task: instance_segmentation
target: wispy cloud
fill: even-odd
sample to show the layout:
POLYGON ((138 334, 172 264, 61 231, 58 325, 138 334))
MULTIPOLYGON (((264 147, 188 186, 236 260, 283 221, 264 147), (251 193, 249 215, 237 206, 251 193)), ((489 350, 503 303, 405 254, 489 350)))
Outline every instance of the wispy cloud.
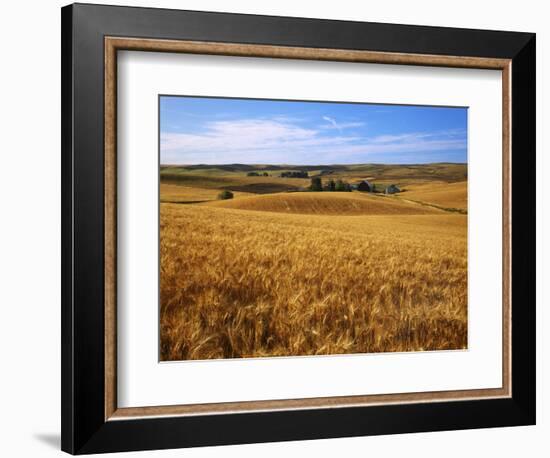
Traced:
MULTIPOLYGON (((323 128, 306 128, 297 123, 279 116, 270 118, 211 121, 205 123, 200 131, 188 133, 161 132, 161 162, 174 164, 247 162, 252 163, 336 163, 367 162, 376 155, 387 154, 466 150, 466 131, 417 132, 394 135, 381 135, 370 137, 366 135, 350 135, 343 133, 343 129, 353 126, 349 124, 339 123, 333 118, 323 115, 323 120, 327 121, 338 133, 329 133, 323 128)), ((359 122, 352 127, 359 127, 359 122)))
POLYGON ((365 125, 365 123, 361 122, 343 122, 341 123, 336 121, 335 119, 328 116, 322 116, 322 119, 328 122, 330 124, 326 124, 322 126, 323 128, 336 129, 340 131, 344 129, 361 127, 365 125))
POLYGON ((334 119, 327 116, 323 116, 322 119, 330 123, 334 128, 338 128, 338 126, 335 120, 334 119))
POLYGON ((444 138, 449 140, 456 139, 465 139, 466 135, 466 129, 453 129, 451 130, 443 130, 432 132, 419 132, 388 135, 380 135, 375 137, 370 140, 374 143, 383 144, 393 143, 396 144, 414 142, 421 140, 425 141, 441 139, 444 138))

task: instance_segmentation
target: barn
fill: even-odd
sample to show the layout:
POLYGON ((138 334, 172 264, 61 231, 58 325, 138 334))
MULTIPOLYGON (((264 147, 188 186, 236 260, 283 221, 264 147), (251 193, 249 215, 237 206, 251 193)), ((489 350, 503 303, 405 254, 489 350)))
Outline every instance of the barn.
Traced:
POLYGON ((385 188, 385 194, 393 194, 401 192, 400 188, 394 184, 391 184, 385 188))
POLYGON ((357 186, 357 190, 359 191, 368 192, 372 192, 373 188, 371 184, 366 180, 362 180, 357 186))

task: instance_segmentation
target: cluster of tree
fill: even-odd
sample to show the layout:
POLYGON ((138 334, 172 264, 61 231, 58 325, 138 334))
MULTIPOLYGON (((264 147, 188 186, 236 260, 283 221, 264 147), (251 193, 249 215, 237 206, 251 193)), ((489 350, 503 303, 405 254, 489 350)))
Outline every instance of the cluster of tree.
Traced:
POLYGON ((334 172, 331 170, 321 170, 319 173, 320 176, 331 174, 334 172))
POLYGON ((232 192, 227 190, 225 190, 221 192, 217 195, 218 200, 225 200, 232 199, 234 196, 232 192))
POLYGON ((247 176, 262 176, 266 177, 270 175, 266 172, 249 172, 248 171, 247 176))
POLYGON ((323 192, 321 191, 330 192, 351 192, 352 188, 350 184, 340 179, 336 180, 330 179, 324 185, 320 177, 312 177, 311 180, 310 191, 317 192, 323 192))
POLYGON ((309 176, 307 171, 283 171, 285 172, 281 172, 280 177, 287 178, 308 178, 309 176))

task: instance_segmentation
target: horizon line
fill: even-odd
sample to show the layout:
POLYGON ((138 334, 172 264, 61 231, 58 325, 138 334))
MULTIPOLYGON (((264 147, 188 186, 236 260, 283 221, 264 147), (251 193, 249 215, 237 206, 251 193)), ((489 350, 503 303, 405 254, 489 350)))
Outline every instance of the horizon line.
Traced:
POLYGON ((255 163, 235 162, 221 163, 223 162, 211 163, 160 163, 160 166, 202 166, 206 165, 215 166, 240 165, 255 166, 305 166, 309 167, 314 166, 346 166, 369 165, 391 165, 395 166, 402 165, 400 166, 411 165, 439 165, 444 164, 463 165, 467 165, 469 162, 440 161, 438 162, 409 162, 397 163, 375 162, 342 163, 313 163, 309 164, 305 163, 255 163))

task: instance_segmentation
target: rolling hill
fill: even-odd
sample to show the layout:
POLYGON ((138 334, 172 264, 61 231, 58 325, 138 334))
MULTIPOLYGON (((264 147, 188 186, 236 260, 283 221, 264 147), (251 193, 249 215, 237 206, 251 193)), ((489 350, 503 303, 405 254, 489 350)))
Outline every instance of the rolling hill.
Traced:
POLYGON ((468 205, 467 198, 467 181, 452 183, 440 183, 436 182, 421 184, 414 184, 406 187, 405 191, 401 196, 405 199, 409 199, 414 201, 430 203, 440 206, 466 210, 468 205))
POLYGON ((256 211, 298 214, 343 215, 411 215, 438 214, 443 212, 435 208, 402 201, 389 197, 369 195, 355 192, 342 192, 320 193, 299 192, 295 193, 284 193, 257 195, 230 200, 209 202, 203 205, 216 207, 256 211))

